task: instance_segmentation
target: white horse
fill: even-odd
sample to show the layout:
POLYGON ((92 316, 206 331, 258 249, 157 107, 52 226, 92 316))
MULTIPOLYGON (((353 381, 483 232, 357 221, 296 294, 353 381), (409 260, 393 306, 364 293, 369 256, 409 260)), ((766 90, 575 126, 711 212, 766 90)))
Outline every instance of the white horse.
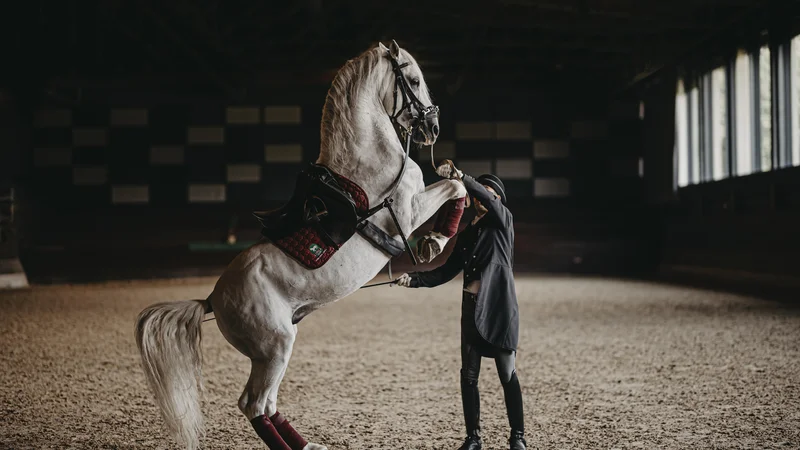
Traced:
MULTIPOLYGON (((311 312, 351 294, 378 274, 391 258, 357 233, 341 247, 326 264, 315 270, 306 269, 268 241, 262 241, 239 254, 224 271, 207 299, 153 305, 142 311, 137 320, 136 335, 145 374, 171 434, 189 450, 197 448, 204 431, 199 402, 201 367, 200 332, 204 314, 213 311, 220 331, 230 344, 251 359, 251 373, 237 405, 271 450, 323 450, 325 446, 305 442, 277 411, 277 394, 288 365, 297 332, 297 322, 311 312)), ((438 134, 438 118, 413 110, 432 103, 420 68, 412 56, 393 42, 389 50, 382 44, 347 62, 338 72, 327 95, 322 118, 319 163, 357 183, 364 189, 372 206, 382 202, 400 171, 404 160, 404 148, 394 127, 393 120, 412 132, 414 142, 432 145, 438 134), (412 106, 401 112, 410 95, 412 106)), ((446 202, 467 195, 463 185, 454 180, 443 180, 426 187, 419 166, 409 159, 394 196, 394 208, 401 230, 410 232, 418 228, 446 202)), ((400 234, 385 208, 369 220, 396 239, 400 234)), ((441 250, 447 241, 439 235, 437 249, 441 250)))

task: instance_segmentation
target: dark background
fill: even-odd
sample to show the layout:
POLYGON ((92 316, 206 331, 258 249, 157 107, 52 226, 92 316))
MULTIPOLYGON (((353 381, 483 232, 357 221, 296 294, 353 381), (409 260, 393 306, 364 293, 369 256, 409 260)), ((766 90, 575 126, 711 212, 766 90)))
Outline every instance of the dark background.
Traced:
MULTIPOLYGON (((727 63, 738 50, 768 45, 775 51, 798 32, 798 2, 739 0, 562 0, 513 0, 493 2, 370 2, 366 1, 234 2, 215 0, 142 2, 70 1, 6 5, 0 92, 0 185, 16 189, 14 225, 5 225, 0 257, 19 256, 32 282, 44 282, 217 273, 239 249, 190 249, 190 243, 223 243, 233 223, 240 244, 258 238, 258 224, 249 211, 278 206, 290 196, 295 173, 318 156, 321 107, 334 73, 344 62, 381 41, 387 44, 394 38, 418 59, 442 116, 437 158, 451 157, 465 170, 493 171, 505 179, 517 226, 516 270, 659 277, 750 286, 756 290, 800 286, 800 168, 776 155, 772 171, 677 188, 674 165, 676 80, 727 63), (301 145, 301 160, 277 161, 265 159, 265 145, 301 145), (191 198, 191 185, 224 193, 224 200, 211 202, 191 198), (260 175, 251 182, 240 182, 228 172, 242 165, 260 175), (197 128, 223 135, 221 140, 198 142, 190 130, 197 128), (230 107, 242 108, 253 123, 232 123, 230 107)), ((413 154, 431 182, 436 180, 424 150, 413 154)), ((396 262, 400 269, 407 267, 405 256, 396 262)))

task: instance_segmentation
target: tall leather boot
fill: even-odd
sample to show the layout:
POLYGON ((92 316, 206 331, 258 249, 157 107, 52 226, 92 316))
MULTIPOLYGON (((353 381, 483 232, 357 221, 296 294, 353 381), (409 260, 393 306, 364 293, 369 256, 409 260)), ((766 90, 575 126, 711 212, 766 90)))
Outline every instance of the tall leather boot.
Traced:
POLYGON ((526 450, 527 446, 524 436, 524 425, 523 402, 520 384, 515 370, 509 381, 503 384, 504 395, 511 432, 509 443, 510 450, 526 450))
POLYGON ((466 380, 462 369, 461 378, 461 386, 462 400, 467 436, 464 443, 458 450, 482 450, 482 441, 480 435, 480 401, 477 380, 473 381, 466 380))

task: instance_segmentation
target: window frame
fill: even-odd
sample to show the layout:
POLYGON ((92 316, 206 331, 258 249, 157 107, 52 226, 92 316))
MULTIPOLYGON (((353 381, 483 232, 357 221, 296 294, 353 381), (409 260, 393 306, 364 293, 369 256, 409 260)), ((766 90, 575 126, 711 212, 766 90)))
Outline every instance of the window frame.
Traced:
MULTIPOLYGON (((682 126, 688 138, 686 167, 688 171, 686 184, 677 188, 729 178, 800 166, 800 125, 800 100, 792 97, 800 93, 800 24, 792 24, 783 8, 776 8, 754 19, 750 27, 737 37, 739 44, 733 50, 721 41, 717 45, 717 51, 728 47, 729 53, 719 52, 725 58, 708 58, 708 54, 696 54, 681 68, 685 99, 685 117, 675 117, 686 121, 682 126), (719 101, 727 102, 725 113, 725 127, 720 129, 719 116, 715 116, 715 103, 719 101), (711 75, 721 67, 725 70, 725 96, 718 95, 721 79, 719 73, 711 75), (727 133, 723 144, 713 133, 727 133), (720 157, 727 158, 727 167, 719 161, 720 157), (763 80, 769 70, 769 80, 763 80), (746 82, 739 77, 750 77, 746 82)), ((676 172, 680 170, 679 159, 674 168, 676 172)))
POLYGON ((797 33, 792 35, 785 44, 787 48, 788 56, 786 65, 787 75, 787 91, 788 113, 787 120, 789 124, 789 139, 787 151, 789 166, 800 166, 800 118, 796 117, 800 115, 800 29, 797 33), (795 68, 797 72, 792 72, 795 68))
POLYGON ((726 174, 724 174, 724 178, 728 178, 737 176, 737 165, 736 150, 738 149, 737 120, 736 71, 736 56, 735 52, 733 56, 729 57, 725 67, 726 77, 726 107, 727 125, 726 154, 728 161, 726 174))
POLYGON ((702 182, 702 164, 700 150, 702 143, 701 133, 702 129, 701 120, 702 115, 700 105, 700 91, 699 80, 695 77, 685 79, 685 85, 687 100, 686 104, 687 114, 688 154, 689 161, 688 168, 688 185, 697 184, 702 182), (694 110, 696 105, 696 113, 694 110))
POLYGON ((754 49, 747 50, 750 62, 750 76, 751 116, 751 143, 752 173, 757 173, 762 171, 761 162, 762 152, 761 143, 762 139, 761 118, 761 92, 760 69, 761 45, 757 45, 754 49))
POLYGON ((772 157, 773 169, 787 167, 787 151, 791 151, 790 134, 787 129, 788 109, 788 99, 786 97, 788 78, 787 50, 785 44, 781 43, 775 43, 770 45, 772 78, 772 87, 773 99, 772 106, 773 116, 772 120, 773 126, 773 152, 772 157))

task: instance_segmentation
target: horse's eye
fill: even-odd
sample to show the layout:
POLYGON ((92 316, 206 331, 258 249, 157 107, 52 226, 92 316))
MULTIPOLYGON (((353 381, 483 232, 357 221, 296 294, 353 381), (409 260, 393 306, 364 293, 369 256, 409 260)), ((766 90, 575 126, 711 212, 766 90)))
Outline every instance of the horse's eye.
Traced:
POLYGON ((420 86, 420 79, 415 77, 410 80, 411 87, 412 86, 416 87, 420 86))

